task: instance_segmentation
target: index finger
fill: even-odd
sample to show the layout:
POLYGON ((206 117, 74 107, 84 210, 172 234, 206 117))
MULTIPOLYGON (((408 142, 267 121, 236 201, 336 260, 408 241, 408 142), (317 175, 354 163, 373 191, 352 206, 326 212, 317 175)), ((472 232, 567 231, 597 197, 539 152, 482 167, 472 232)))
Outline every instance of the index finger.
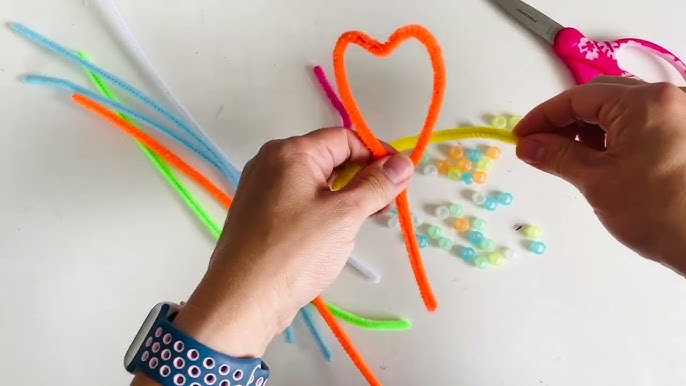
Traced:
POLYGON ((601 83, 588 83, 567 90, 534 108, 518 124, 514 131, 517 136, 521 137, 540 132, 554 132, 580 121, 598 125, 605 130, 603 126, 604 119, 625 93, 631 86, 619 84, 601 83))

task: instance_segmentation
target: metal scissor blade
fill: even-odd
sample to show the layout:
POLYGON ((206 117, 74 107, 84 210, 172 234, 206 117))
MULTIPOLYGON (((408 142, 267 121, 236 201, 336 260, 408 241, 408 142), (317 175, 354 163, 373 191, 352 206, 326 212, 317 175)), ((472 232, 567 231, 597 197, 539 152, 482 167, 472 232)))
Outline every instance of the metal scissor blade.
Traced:
POLYGON ((553 45, 557 34, 564 27, 536 9, 520 0, 493 0, 519 22, 553 45))

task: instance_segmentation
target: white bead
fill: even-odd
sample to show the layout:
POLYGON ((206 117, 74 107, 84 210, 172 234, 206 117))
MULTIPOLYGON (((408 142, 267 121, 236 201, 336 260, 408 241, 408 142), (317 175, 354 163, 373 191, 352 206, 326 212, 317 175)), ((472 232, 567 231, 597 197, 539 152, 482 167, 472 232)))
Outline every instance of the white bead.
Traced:
POLYGON ((438 175, 438 169, 435 165, 431 164, 429 165, 424 166, 423 170, 423 174, 429 176, 434 177, 438 175))
POLYGON ((518 259, 518 255, 513 248, 506 247, 502 249, 502 252, 505 257, 508 261, 513 262, 517 260, 518 259))
POLYGON ((472 199, 474 203, 480 206, 483 205, 486 200, 486 198, 483 194, 478 192, 474 192, 472 199))
POLYGON ((400 223, 398 218, 394 216, 392 216, 388 218, 387 222, 387 226, 392 229, 397 229, 400 227, 400 223))
POLYGON ((423 224, 423 220, 417 216, 413 214, 412 215, 412 222, 415 228, 418 227, 419 227, 423 224))
POLYGON ((440 206, 435 209, 435 214, 439 219, 443 220, 447 219, 450 215, 450 211, 448 207, 444 206, 440 206))

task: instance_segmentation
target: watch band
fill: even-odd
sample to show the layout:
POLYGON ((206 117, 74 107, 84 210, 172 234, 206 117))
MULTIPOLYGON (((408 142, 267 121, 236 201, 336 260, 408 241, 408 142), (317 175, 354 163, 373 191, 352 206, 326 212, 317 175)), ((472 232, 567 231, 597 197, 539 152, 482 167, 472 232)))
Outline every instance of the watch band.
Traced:
POLYGON ((184 333, 171 323, 168 317, 170 305, 164 305, 147 335, 137 354, 133 363, 134 369, 142 372, 152 379, 164 386, 266 386, 268 382, 269 370, 266 364, 260 359, 238 359, 218 352, 202 344, 184 333))

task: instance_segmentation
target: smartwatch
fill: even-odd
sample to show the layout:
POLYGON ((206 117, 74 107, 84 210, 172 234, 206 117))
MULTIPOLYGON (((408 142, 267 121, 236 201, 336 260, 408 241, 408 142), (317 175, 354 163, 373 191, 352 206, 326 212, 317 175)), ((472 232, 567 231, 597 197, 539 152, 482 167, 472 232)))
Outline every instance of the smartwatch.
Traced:
POLYGON ((257 358, 240 359, 232 357, 209 348, 181 331, 171 323, 180 309, 179 305, 172 303, 160 303, 153 308, 144 322, 125 355, 124 363, 126 370, 132 374, 139 371, 164 386, 266 386, 268 382, 269 370, 266 364, 257 358))

